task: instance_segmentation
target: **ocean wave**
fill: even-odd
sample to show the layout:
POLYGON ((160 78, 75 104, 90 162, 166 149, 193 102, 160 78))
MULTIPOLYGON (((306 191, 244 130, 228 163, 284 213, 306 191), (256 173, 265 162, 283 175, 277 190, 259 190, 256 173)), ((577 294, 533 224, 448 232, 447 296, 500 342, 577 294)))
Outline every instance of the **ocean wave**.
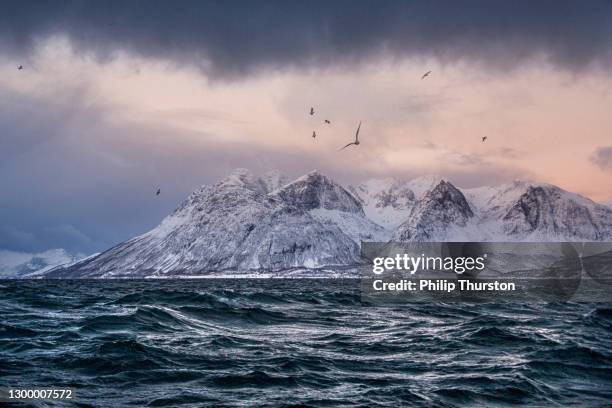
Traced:
POLYGON ((375 307, 361 302, 358 281, 248 281, 182 281, 53 281, 2 282, 0 305, 0 388, 16 384, 75 388, 80 406, 293 406, 494 406, 517 404, 536 406, 608 406, 612 399, 612 306, 608 304, 543 303, 535 304, 424 303, 375 307))

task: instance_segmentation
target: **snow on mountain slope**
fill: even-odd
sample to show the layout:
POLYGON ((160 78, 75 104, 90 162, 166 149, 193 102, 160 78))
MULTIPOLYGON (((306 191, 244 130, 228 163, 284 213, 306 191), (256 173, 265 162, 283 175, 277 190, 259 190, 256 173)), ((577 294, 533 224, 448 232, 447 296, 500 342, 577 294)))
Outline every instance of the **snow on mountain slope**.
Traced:
POLYGON ((417 205, 413 207, 409 216, 394 232, 393 239, 399 241, 421 241, 446 240, 450 231, 467 226, 469 221, 474 215, 464 195, 453 185, 449 182, 441 180, 434 188, 427 192, 417 205))
POLYGON ((568 192, 557 187, 549 185, 530 185, 517 201, 513 203, 509 210, 502 219, 504 232, 527 237, 531 236, 537 240, 545 239, 549 240, 558 239, 596 241, 612 239, 612 210, 576 194, 568 192))
POLYGON ((354 266, 360 262, 359 249, 360 241, 386 241, 390 239, 405 241, 612 241, 612 209, 548 184, 519 181, 501 186, 462 190, 438 176, 429 176, 403 182, 390 179, 369 181, 347 189, 316 171, 288 183, 278 172, 259 177, 243 169, 238 169, 226 178, 211 186, 204 186, 196 190, 153 230, 122 243, 98 255, 66 267, 52 268, 46 275, 50 277, 126 277, 191 276, 212 273, 291 273, 296 270, 317 269, 321 271, 354 266))
POLYGON ((72 263, 79 259, 83 258, 84 255, 79 254, 75 255, 69 253, 63 249, 53 249, 38 253, 28 253, 4 250, 0 250, 0 278, 13 278, 31 276, 37 274, 41 274, 57 266, 72 263))
POLYGON ((291 181, 284 175, 277 170, 273 170, 263 174, 261 178, 266 187, 267 191, 271 192, 281 187, 291 181))
POLYGON ((320 208, 328 210, 337 210, 357 214, 364 216, 363 208, 357 199, 350 193, 342 187, 316 171, 313 171, 303 176, 273 192, 271 196, 304 210, 308 210, 320 208))
POLYGON ((525 181, 515 180, 514 182, 497 186, 487 186, 464 190, 464 195, 475 211, 478 216, 485 217, 489 217, 498 218, 505 215, 511 205, 518 200, 521 195, 525 192, 530 183, 525 181))
POLYGON ((408 186, 403 183, 393 179, 372 179, 356 186, 349 186, 348 189, 361 203, 367 217, 386 228, 391 229, 396 227, 407 217, 415 203, 415 194, 408 186))
POLYGON ((318 221, 324 224, 333 225, 339 228, 355 242, 366 241, 378 241, 387 240, 390 235, 387 230, 366 217, 362 205, 355 196, 342 187, 316 171, 313 171, 271 193, 271 197, 278 198, 291 205, 296 205, 301 209, 307 211, 318 221))
POLYGON ((310 211, 310 214, 317 220, 325 224, 335 225, 339 228, 355 242, 365 241, 382 242, 388 241, 391 236, 390 231, 368 219, 362 216, 357 215, 353 213, 336 210, 330 210, 317 208, 310 211))
POLYGON ((362 203, 366 216, 378 224, 389 230, 393 230, 408 218, 412 209, 416 204, 420 200, 443 179, 437 175, 427 175, 406 181, 403 181, 391 178, 377 179, 371 179, 354 186, 348 186, 347 189, 362 203))
POLYGON ((612 214, 609 208, 574 193, 568 192, 550 184, 525 181, 518 181, 498 186, 460 190, 450 183, 444 181, 448 194, 441 194, 449 200, 432 199, 431 193, 440 187, 441 176, 431 175, 400 183, 394 179, 373 180, 349 188, 362 202, 367 216, 371 219, 393 231, 392 238, 398 240, 461 241, 612 241, 612 214))
POLYGON ((465 195, 472 207, 478 219, 478 224, 482 231, 482 240, 562 241, 567 240, 573 241, 578 240, 595 241, 612 240, 612 211, 608 208, 579 195, 549 184, 521 181, 516 181, 512 183, 495 187, 483 187, 475 189, 465 190, 465 195))
POLYGON ((93 258, 65 269, 50 271, 50 277, 78 277, 148 276, 194 275, 213 271, 276 271, 294 268, 321 268, 331 266, 355 265, 359 260, 359 238, 371 237, 383 230, 365 217, 360 203, 345 189, 315 171, 272 191, 269 182, 240 168, 225 179, 212 186, 198 189, 156 228, 147 233, 122 243, 93 258))
POLYGON ((407 187, 413 191, 417 200, 422 200, 426 194, 435 188, 439 183, 446 178, 436 174, 430 174, 415 178, 410 180, 405 183, 406 187, 407 187))

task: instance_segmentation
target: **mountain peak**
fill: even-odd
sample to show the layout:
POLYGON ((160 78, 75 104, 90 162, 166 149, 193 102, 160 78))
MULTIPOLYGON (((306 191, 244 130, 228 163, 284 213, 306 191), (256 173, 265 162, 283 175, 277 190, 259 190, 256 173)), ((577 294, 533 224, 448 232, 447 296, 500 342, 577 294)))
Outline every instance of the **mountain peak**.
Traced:
POLYGON ((281 183, 280 179, 274 180, 269 174, 268 178, 258 176, 249 170, 244 168, 239 168, 234 170, 231 174, 214 185, 214 188, 218 190, 227 190, 225 191, 241 190, 245 189, 257 194, 267 194, 276 183, 281 183))
POLYGON ((389 177, 388 178, 370 179, 355 186, 349 186, 349 189, 358 200, 362 203, 365 212, 368 217, 379 224, 389 229, 394 229, 406 220, 414 206, 430 191, 436 187, 444 178, 435 174, 430 174, 414 178, 407 181, 389 177))
POLYGON ((309 180, 314 181, 312 180, 328 179, 326 176, 319 171, 315 169, 313 170, 312 170, 306 174, 298 178, 296 181, 301 180, 309 180))
POLYGON ((445 180, 442 176, 435 174, 428 174, 430 175, 425 175, 414 178, 407 182, 406 185, 408 187, 412 190, 416 198, 421 198, 425 196, 425 194, 437 186, 440 182, 445 180))
POLYGON ((319 208, 329 210, 338 210, 346 212, 363 214, 363 210, 360 202, 348 191, 341 186, 317 171, 315 170, 305 175, 286 185, 274 192, 274 196, 281 198, 283 201, 304 210, 310 210, 319 208))
POLYGON ((541 236, 562 237, 591 240, 603 240, 610 231, 612 211, 605 207, 577 194, 569 192, 552 185, 542 183, 527 186, 525 190, 511 206, 503 217, 506 231, 515 234, 536 234, 541 236))
POLYGON ((435 173, 430 173, 432 174, 426 174, 416 177, 412 178, 410 181, 416 183, 414 184, 422 183, 426 184, 430 183, 433 184, 446 179, 445 178, 445 177, 435 173))
POLYGON ((467 223, 474 215, 464 195, 451 183, 442 179, 435 187, 428 192, 418 205, 413 208, 407 220, 399 226, 394 234, 394 238, 400 241, 427 241, 433 239, 439 239, 445 237, 449 229, 453 227, 465 227, 467 223))
POLYGON ((289 179, 278 170, 272 170, 262 174, 261 178, 266 186, 269 193, 279 188, 288 183, 289 179))
POLYGON ((252 177, 255 175, 249 169, 243 168, 236 168, 226 177, 229 178, 239 178, 252 177))
POLYGON ((425 200, 435 201, 441 204, 448 203, 454 203, 461 204, 464 208, 466 215, 471 216, 473 215, 470 207, 462 192, 453 185, 452 183, 445 180, 440 180, 436 186, 425 195, 425 200))
POLYGON ((233 171, 225 178, 216 184, 219 185, 231 185, 252 184, 256 182, 258 178, 249 170, 244 168, 238 168, 233 171))

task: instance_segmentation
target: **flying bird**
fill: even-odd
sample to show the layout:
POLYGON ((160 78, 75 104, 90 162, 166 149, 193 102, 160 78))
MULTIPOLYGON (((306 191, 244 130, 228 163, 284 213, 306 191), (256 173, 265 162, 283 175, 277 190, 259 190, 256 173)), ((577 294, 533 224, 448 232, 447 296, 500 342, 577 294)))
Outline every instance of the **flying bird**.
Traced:
POLYGON ((161 192, 161 189, 157 189, 156 194, 156 196, 159 196, 161 192))
POLYGON ((358 146, 360 143, 358 137, 360 129, 361 123, 361 121, 360 120, 355 136, 355 141, 350 143, 349 143, 340 149, 338 150, 342 150, 349 146, 354 145, 358 146))
POLYGON ((422 75, 421 80, 422 80, 431 74, 432 71, 427 71, 426 73, 422 75))
POLYGON ((18 70, 22 70, 23 68, 22 64, 21 66, 20 64, 17 68, 18 70))
POLYGON ((315 111, 314 113, 314 108, 312 107, 311 106, 310 113, 311 116, 314 115, 315 111))
POLYGON ((313 131, 312 136, 312 138, 316 138, 316 133, 317 132, 313 131))
POLYGON ((328 124, 331 124, 331 122, 327 119, 326 120, 325 118, 324 123, 328 124))
POLYGON ((482 142, 485 142, 488 138, 489 137, 486 136, 482 137, 482 142))

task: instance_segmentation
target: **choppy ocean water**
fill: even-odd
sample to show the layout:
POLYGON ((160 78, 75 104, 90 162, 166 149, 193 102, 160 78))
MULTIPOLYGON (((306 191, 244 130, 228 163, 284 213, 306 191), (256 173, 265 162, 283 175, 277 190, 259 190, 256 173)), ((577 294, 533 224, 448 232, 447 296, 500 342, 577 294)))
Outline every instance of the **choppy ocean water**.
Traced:
MULTIPOLYGON (((74 406, 116 407, 133 406, 168 407, 243 406, 425 406, 612 406, 612 305, 565 303, 513 304, 420 303, 380 307, 362 303, 357 281, 293 280, 176 280, 168 281, 0 281, 0 387, 69 387, 75 390, 74 406)), ((61 406, 40 402, 32 406, 61 406)))

